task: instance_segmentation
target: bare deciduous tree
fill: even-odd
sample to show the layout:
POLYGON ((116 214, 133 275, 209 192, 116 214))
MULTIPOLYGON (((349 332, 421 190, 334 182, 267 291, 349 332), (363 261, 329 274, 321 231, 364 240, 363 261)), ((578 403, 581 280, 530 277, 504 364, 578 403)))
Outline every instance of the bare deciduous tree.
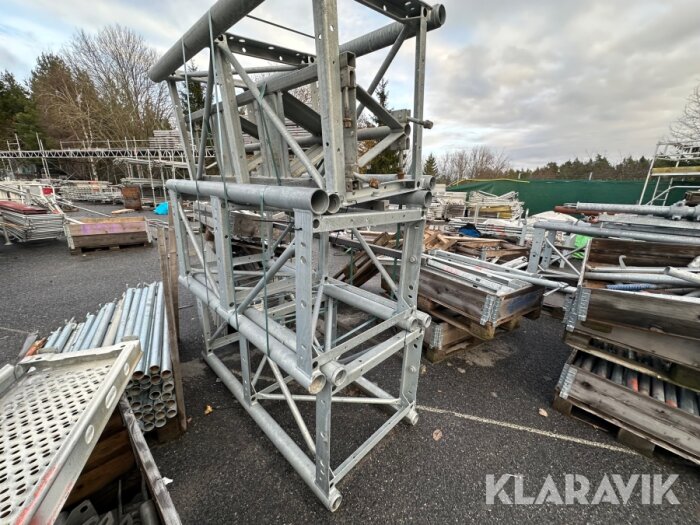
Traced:
POLYGON ((486 178, 496 178, 504 176, 510 168, 510 161, 504 152, 495 152, 487 146, 480 145, 469 149, 461 149, 443 153, 437 159, 437 170, 439 174, 439 182, 448 183, 463 179, 486 178))
POLYGON ((103 104, 104 118, 105 125, 109 125, 109 134, 114 138, 122 137, 147 138, 152 135, 154 130, 166 127, 170 111, 167 91, 163 83, 153 83, 148 77, 147 72, 157 59, 156 51, 147 45, 142 36, 129 29, 119 25, 105 27, 93 36, 80 29, 64 52, 64 59, 74 73, 87 75, 97 91, 103 104))
POLYGON ((672 137, 676 140, 683 141, 695 141, 700 140, 700 86, 697 86, 688 98, 685 108, 680 118, 675 122, 671 124, 670 129, 672 137))

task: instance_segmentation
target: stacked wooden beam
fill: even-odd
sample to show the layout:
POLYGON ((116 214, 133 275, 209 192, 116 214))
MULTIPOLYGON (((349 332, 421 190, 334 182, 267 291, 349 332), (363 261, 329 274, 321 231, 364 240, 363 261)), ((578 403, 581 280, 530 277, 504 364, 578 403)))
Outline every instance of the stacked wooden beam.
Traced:
POLYGON ((604 420, 614 426, 621 440, 648 451, 659 446, 700 464, 700 420, 696 397, 700 391, 700 285, 696 280, 700 272, 694 265, 700 253, 698 246, 594 238, 589 245, 577 293, 567 305, 565 320, 567 327, 565 341, 575 350, 565 368, 556 391, 555 406, 567 414, 574 408, 604 420), (667 268, 676 268, 687 280, 669 275, 667 268))

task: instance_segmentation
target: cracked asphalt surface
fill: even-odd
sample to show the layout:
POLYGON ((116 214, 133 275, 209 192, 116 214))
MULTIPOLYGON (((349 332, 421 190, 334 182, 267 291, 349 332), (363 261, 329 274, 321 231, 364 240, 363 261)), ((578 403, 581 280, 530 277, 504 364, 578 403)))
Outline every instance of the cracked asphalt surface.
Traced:
MULTIPOLYGON (((151 448, 162 475, 174 480, 168 487, 184 523, 410 523, 516 522, 527 523, 700 523, 700 475, 697 468, 672 456, 644 457, 617 443, 611 435, 550 409, 553 390, 570 350, 561 342, 563 328, 558 321, 545 316, 472 351, 435 365, 425 361, 418 391, 420 420, 416 426, 399 425, 338 485, 344 501, 337 513, 328 512, 199 357, 203 345, 192 297, 184 290, 180 291, 181 349, 186 408, 191 421, 187 434, 175 441, 151 448), (526 495, 535 496, 549 474, 563 491, 565 473, 587 476, 594 490, 604 475, 658 474, 679 476, 671 489, 681 504, 643 505, 637 494, 625 505, 511 505, 486 503, 486 475, 498 477, 505 474, 522 475, 526 495), (208 404, 215 410, 207 416, 203 412, 208 404), (438 441, 432 437, 437 429, 443 434, 438 441)), ((33 245, 0 246, 0 363, 14 362, 27 333, 34 331, 45 336, 72 316, 81 318, 122 293, 126 286, 160 279, 156 248, 134 248, 72 256, 63 240, 33 245)), ((342 406, 333 418, 334 464, 338 463, 379 426, 385 415, 377 409, 342 406)), ((394 358, 373 377, 387 387, 398 384, 400 361, 394 358)), ((293 423, 281 405, 271 405, 270 412, 281 419, 283 427, 291 429, 293 423)), ((342 264, 343 255, 336 251, 336 264, 342 264)), ((114 208, 103 206, 90 206, 104 212, 114 208)), ((513 496, 513 484, 509 482, 508 495, 513 496)))

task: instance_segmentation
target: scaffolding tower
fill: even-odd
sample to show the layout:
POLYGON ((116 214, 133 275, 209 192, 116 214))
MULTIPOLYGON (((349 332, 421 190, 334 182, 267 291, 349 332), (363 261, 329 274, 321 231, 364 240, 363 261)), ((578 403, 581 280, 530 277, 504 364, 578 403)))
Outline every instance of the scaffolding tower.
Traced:
MULTIPOLYGON (((427 32, 443 25, 446 14, 443 6, 414 1, 357 0, 361 4, 394 20, 390 24, 340 45, 336 0, 312 0, 315 55, 234 34, 228 30, 259 5, 263 0, 220 0, 172 46, 150 71, 151 80, 168 84, 191 180, 168 180, 167 185, 178 249, 180 283, 196 296, 205 339, 204 359, 328 510, 335 511, 342 501, 337 485, 400 421, 417 424, 416 397, 423 333, 431 318, 417 309, 417 291, 426 213, 433 181, 422 173, 422 130, 433 125, 423 117, 427 32), (334 279, 329 270, 330 232, 391 225, 400 229, 403 242, 400 272, 392 278, 359 233, 356 237, 392 291, 391 299, 334 279), (331 463, 331 408, 341 403, 361 411, 378 404, 389 413, 384 423, 341 463, 331 463), (412 38, 415 44, 412 108, 389 111, 372 95, 403 43, 412 38), (272 211, 287 213, 277 238, 262 236, 259 253, 243 255, 232 249, 231 214, 235 210, 254 211, 262 222, 272 211), (370 174, 371 161, 388 148, 397 151, 401 161, 410 149, 408 167, 391 174, 370 174), (357 58, 390 48, 366 90, 356 82, 357 58), (184 201, 198 201, 211 209, 212 230, 200 236, 187 220, 184 201), (179 94, 180 82, 199 81, 206 85, 205 106, 191 113, 179 94), (283 402, 296 426, 289 435, 265 407, 272 401, 283 402), (365 313, 370 320, 349 331, 338 325, 338 311, 349 309, 365 313), (388 386, 380 366, 388 366, 392 356, 402 357, 399 383, 388 386), (204 71, 188 71, 187 61, 204 49, 209 49, 208 68, 204 71), (209 175, 202 152, 212 138, 219 175, 209 175), (358 129, 358 117, 365 108, 377 118, 378 126, 358 129), (306 104, 291 92, 301 86, 310 86, 315 102, 306 104), (266 60, 261 67, 242 67, 239 58, 266 60), (290 134, 286 118, 302 128, 304 133, 290 134), (263 370, 276 381, 268 386, 260 386, 263 370), (273 73, 262 80, 251 79, 251 73, 273 73), (386 200, 400 206, 389 210, 386 200), (193 147, 196 128, 200 143, 193 147)), ((336 440, 345 438, 343 428, 332 428, 336 440)))
POLYGON ((669 195, 675 190, 700 191, 700 141, 684 141, 682 142, 662 142, 658 143, 639 199, 638 204, 658 205, 665 206, 672 203, 668 203, 669 195), (651 198, 646 197, 647 189, 653 186, 651 198))

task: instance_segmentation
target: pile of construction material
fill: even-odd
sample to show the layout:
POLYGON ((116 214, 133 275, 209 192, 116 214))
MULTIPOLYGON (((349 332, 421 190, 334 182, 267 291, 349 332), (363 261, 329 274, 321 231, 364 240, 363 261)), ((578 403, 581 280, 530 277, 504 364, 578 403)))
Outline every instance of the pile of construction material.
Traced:
POLYGON ((466 216, 468 221, 477 225, 489 219, 503 219, 510 220, 519 218, 524 214, 523 202, 518 199, 518 193, 513 191, 507 193, 500 196, 481 191, 473 191, 468 194, 466 216))
POLYGON ((418 291, 419 297, 418 303, 421 310, 431 315, 433 322, 426 330, 425 342, 427 359, 436 362, 495 338, 498 334, 518 328, 523 318, 539 318, 543 295, 543 288, 519 278, 517 274, 508 273, 511 268, 508 263, 501 265, 445 251, 435 250, 424 256, 418 291))
MULTIPOLYGON (((476 238, 466 236, 452 235, 436 230, 425 230, 423 243, 424 251, 438 250, 449 251, 459 254, 473 256, 486 261, 495 262, 499 261, 503 262, 517 260, 521 263, 527 255, 528 249, 503 240, 476 238)), ((360 249, 351 251, 349 263, 335 274, 334 278, 358 286, 362 286, 379 272, 377 268, 353 236, 343 235, 333 237, 333 242, 337 245, 360 249)), ((379 254, 391 257, 398 256, 403 243, 401 236, 390 232, 358 231, 379 254)))
POLYGON ((51 334, 40 352, 69 353, 87 349, 105 347, 129 340, 139 340, 143 353, 126 388, 126 396, 138 421, 145 432, 165 426, 166 422, 178 415, 167 319, 165 312, 164 290, 161 282, 155 282, 150 285, 127 289, 120 299, 103 305, 97 313, 87 315, 84 321, 78 322, 72 319, 51 334))
POLYGON ((122 195, 119 187, 106 181, 89 180, 91 181, 67 181, 62 184, 60 188, 60 193, 63 198, 76 201, 92 202, 97 203, 112 204, 122 202, 122 195))
POLYGON ((46 208, 10 201, 0 201, 0 220, 6 243, 17 242, 27 242, 41 240, 55 239, 63 235, 64 216, 59 213, 50 213, 46 208))
MULTIPOLYGON (((642 450, 651 451, 657 446, 700 464, 700 418, 697 398, 700 388, 700 241, 693 211, 687 211, 689 220, 665 218, 651 213, 631 216, 617 214, 595 225, 575 227, 597 235, 588 244, 575 291, 565 303, 566 342, 574 350, 562 373, 556 392, 555 407, 566 413, 582 414, 613 427, 620 440, 642 450)), ((666 213, 669 207, 647 207, 645 212, 666 213)), ((606 206, 586 204, 580 207, 588 209, 606 206)))
POLYGON ((466 209, 466 194, 462 192, 452 192, 446 191, 445 186, 441 184, 435 186, 431 203, 426 213, 427 219, 433 221, 447 221, 458 218, 464 217, 466 209))
MULTIPOLYGON (((424 252, 418 288, 418 307, 432 316, 432 322, 426 330, 424 341, 427 358, 433 362, 441 361, 456 353, 472 348, 505 332, 517 329, 523 317, 538 318, 541 309, 543 289, 537 285, 506 274, 515 266, 526 264, 527 248, 513 245, 500 240, 446 235, 438 231, 425 231, 424 236, 424 252)), ((400 273, 400 252, 396 247, 401 245, 401 239, 387 232, 358 232, 374 253, 381 257, 377 260, 392 280, 397 281, 400 273)), ((381 271, 364 249, 351 253, 351 261, 333 277, 360 287, 381 271)), ((333 239, 336 245, 360 249, 362 243, 352 238, 339 236, 333 239)), ((388 282, 382 275, 382 286, 387 292, 391 292, 388 282)))

